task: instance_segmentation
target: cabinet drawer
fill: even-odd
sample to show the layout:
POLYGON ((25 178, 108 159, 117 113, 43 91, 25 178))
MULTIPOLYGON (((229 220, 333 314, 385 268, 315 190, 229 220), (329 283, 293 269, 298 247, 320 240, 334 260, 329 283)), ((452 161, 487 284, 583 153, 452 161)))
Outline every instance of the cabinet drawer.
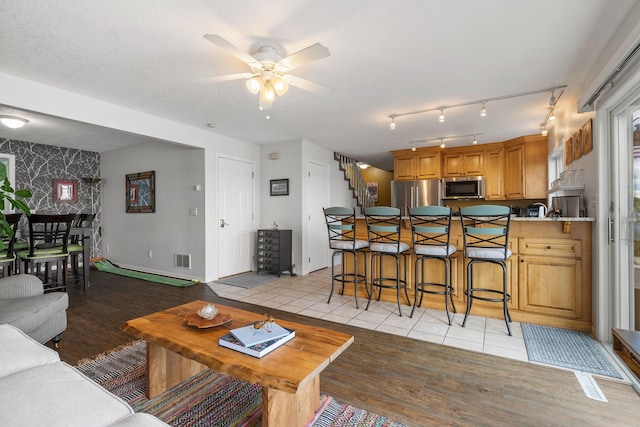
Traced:
POLYGON ((522 238, 518 238, 519 242, 518 251, 520 255, 533 255, 557 257, 570 258, 581 258, 581 240, 563 239, 522 238))

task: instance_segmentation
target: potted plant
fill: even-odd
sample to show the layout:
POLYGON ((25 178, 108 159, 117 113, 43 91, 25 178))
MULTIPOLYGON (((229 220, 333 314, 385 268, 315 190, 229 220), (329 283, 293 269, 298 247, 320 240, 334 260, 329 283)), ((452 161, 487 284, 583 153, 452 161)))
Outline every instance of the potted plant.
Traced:
MULTIPOLYGON (((7 176, 6 164, 0 162, 0 236, 7 236, 12 237, 13 233, 12 227, 8 223, 4 211, 6 203, 9 203, 13 208, 23 212, 28 216, 30 212, 28 205, 22 200, 15 198, 28 198, 32 196, 31 192, 27 190, 14 190, 7 176)), ((0 250, 4 250, 4 243, 0 238, 0 250)))

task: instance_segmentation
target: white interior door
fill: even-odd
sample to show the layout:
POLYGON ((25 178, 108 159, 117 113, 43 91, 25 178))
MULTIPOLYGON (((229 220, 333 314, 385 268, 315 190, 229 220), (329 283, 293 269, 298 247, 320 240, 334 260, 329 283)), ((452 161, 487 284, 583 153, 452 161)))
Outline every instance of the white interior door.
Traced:
POLYGON ((252 270, 254 220, 253 191, 254 168, 251 162, 220 157, 218 161, 218 214, 219 240, 218 253, 219 271, 218 276, 223 277, 252 270))
POLYGON ((306 243, 307 261, 306 268, 303 274, 321 269, 327 267, 328 257, 328 238, 324 215, 323 208, 328 206, 329 201, 328 192, 329 185, 328 166, 312 162, 308 162, 308 177, 306 197, 307 215, 307 236, 306 243))

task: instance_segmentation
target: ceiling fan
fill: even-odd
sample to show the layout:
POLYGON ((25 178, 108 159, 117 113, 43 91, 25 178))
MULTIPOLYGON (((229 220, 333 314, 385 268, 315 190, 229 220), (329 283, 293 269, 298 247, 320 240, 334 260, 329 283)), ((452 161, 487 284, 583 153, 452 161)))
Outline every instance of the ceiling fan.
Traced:
POLYGON ((206 34, 202 37, 224 49, 244 62, 250 67, 251 72, 239 73, 211 77, 203 80, 207 82, 218 82, 242 79, 248 79, 246 83, 249 91, 255 94, 260 94, 259 101, 259 109, 264 110, 271 108, 276 94, 282 97, 287 91, 289 85, 314 93, 325 95, 333 93, 333 89, 287 73, 296 68, 321 59, 330 56, 329 50, 321 44, 317 43, 283 58, 270 46, 263 46, 255 53, 251 55, 244 52, 219 35, 213 34, 206 34))

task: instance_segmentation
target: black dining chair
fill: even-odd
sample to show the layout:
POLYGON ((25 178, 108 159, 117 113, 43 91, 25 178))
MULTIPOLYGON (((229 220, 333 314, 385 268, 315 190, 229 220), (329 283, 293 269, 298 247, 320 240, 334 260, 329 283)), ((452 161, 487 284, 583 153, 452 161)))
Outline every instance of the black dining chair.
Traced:
POLYGON ((6 234, 2 235, 3 248, 0 252, 0 264, 2 267, 3 277, 13 274, 16 266, 15 245, 18 226, 22 213, 15 214, 6 214, 5 216, 6 220, 13 232, 10 236, 6 234))
MULTIPOLYGON (((84 273, 80 268, 80 258, 85 252, 85 246, 87 243, 88 238, 86 238, 84 233, 78 230, 81 229, 91 228, 96 214, 81 213, 75 215, 71 225, 72 231, 78 231, 76 232, 71 232, 69 238, 68 250, 72 271, 73 269, 73 278, 77 285, 81 285, 86 291, 87 285, 87 279, 84 273)), ((85 263, 91 262, 83 257, 82 259, 83 267, 85 263)))
POLYGON ((75 214, 64 215, 32 214, 29 217, 29 249, 18 252, 17 255, 23 264, 25 273, 39 275, 45 285, 45 291, 61 290, 66 292, 66 281, 68 270, 68 253, 69 234, 75 214), (56 280, 52 283, 49 277, 52 265, 55 264, 56 280))

